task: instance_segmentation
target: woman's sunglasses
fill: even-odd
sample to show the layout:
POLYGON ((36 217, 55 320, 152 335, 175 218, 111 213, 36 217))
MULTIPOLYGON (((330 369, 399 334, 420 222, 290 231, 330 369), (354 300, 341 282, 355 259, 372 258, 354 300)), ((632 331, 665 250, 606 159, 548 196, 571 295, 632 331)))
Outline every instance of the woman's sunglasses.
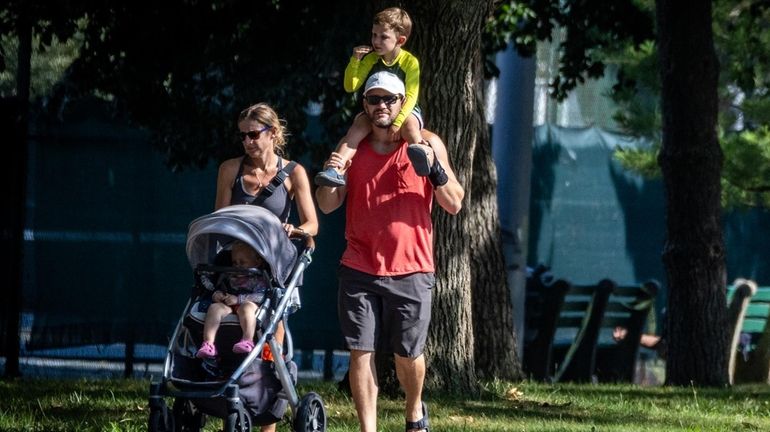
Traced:
POLYGON ((382 96, 373 95, 369 96, 365 96, 366 102, 370 105, 379 105, 382 101, 388 106, 393 104, 400 99, 400 95, 390 95, 382 96))
POLYGON ((261 133, 271 129, 273 127, 269 126, 265 126, 264 128, 257 130, 250 131, 246 132, 240 132, 238 133, 241 141, 242 141, 247 137, 252 140, 254 140, 258 139, 261 133))

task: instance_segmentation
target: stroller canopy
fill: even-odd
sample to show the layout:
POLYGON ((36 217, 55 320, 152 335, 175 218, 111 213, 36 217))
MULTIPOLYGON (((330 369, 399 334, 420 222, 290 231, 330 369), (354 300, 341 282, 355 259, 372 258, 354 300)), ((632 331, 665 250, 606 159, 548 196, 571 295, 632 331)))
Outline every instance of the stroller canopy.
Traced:
POLYGON ((194 268, 200 264, 212 264, 218 252, 235 240, 240 240, 250 245, 268 264, 273 277, 282 287, 291 272, 298 255, 297 249, 289 239, 279 219, 267 209, 253 205, 232 205, 193 220, 189 226, 186 245, 186 252, 190 265, 194 268))

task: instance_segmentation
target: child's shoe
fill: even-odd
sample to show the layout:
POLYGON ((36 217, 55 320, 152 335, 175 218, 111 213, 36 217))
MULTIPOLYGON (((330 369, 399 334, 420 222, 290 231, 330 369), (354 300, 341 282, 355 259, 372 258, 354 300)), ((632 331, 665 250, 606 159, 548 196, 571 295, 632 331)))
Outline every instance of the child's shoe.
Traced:
POLYGON ((212 344, 206 341, 204 341, 201 346, 198 350, 196 354, 196 358, 213 358, 217 356, 217 352, 216 347, 212 344))
POLYGON ((250 353, 254 348, 254 343, 250 340, 244 339, 233 345, 232 351, 235 353, 241 354, 250 353))
POLYGON ((344 176, 340 174, 333 168, 330 167, 316 174, 314 181, 317 186, 338 187, 345 186, 346 182, 344 176))
POLYGON ((420 176, 429 176, 432 164, 426 152, 423 145, 419 144, 410 144, 407 148, 407 154, 416 173, 420 176))

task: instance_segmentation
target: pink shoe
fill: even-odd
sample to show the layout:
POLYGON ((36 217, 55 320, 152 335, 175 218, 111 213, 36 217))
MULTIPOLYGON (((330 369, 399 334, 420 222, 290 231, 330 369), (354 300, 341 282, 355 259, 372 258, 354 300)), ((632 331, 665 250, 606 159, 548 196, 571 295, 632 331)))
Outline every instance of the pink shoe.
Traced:
POLYGON ((212 344, 206 341, 204 341, 199 349, 196 354, 196 358, 213 358, 217 356, 217 352, 216 347, 212 344))
POLYGON ((234 345, 232 349, 234 353, 244 354, 245 353, 250 353, 254 349, 254 345, 253 341, 244 339, 234 345))

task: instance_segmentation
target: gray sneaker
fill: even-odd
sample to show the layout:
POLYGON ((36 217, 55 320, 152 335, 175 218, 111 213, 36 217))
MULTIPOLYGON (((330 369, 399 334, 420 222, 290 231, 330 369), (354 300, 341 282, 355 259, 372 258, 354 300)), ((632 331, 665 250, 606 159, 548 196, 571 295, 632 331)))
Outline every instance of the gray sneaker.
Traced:
POLYGON ((425 146, 421 144, 409 144, 407 150, 407 154, 416 173, 420 176, 428 176, 430 173, 430 169, 432 164, 424 148, 425 146))
POLYGON ((314 181, 317 186, 337 187, 346 186, 346 181, 343 175, 339 174, 334 168, 328 168, 316 174, 314 181))

